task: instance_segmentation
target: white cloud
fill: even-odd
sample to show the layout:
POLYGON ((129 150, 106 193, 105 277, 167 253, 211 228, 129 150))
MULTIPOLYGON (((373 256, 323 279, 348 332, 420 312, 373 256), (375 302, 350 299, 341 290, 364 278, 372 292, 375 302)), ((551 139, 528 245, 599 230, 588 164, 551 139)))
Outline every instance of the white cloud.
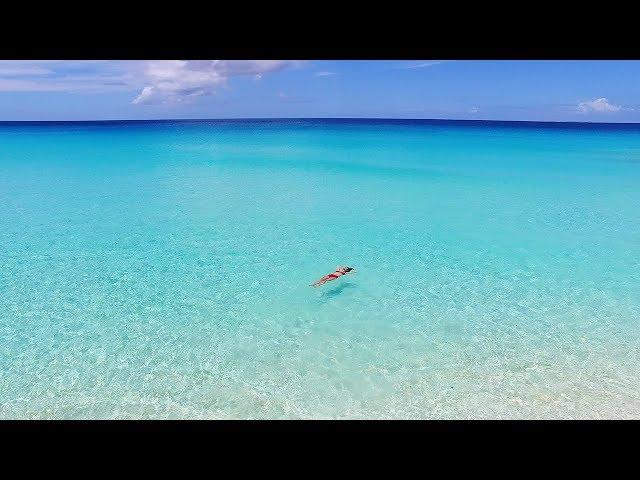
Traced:
POLYGON ((295 61, 273 60, 208 60, 186 61, 180 60, 170 61, 147 61, 143 73, 146 84, 138 96, 133 100, 133 104, 181 102, 196 96, 209 95, 214 93, 220 88, 226 86, 229 78, 239 76, 251 76, 256 80, 269 73, 298 65, 302 62, 295 61))
POLYGON ((584 113, 595 112, 599 113, 606 112, 616 112, 622 110, 621 106, 612 104, 605 98, 599 98, 597 99, 581 102, 578 104, 577 108, 579 112, 584 113))
POLYGON ((145 87, 144 87, 142 91, 132 102, 134 104, 145 103, 149 98, 153 96, 153 87, 147 86, 145 87))
POLYGON ((336 75, 336 73, 328 71, 322 71, 318 72, 314 75, 317 77, 331 76, 336 75))
POLYGON ((440 61, 425 61, 427 62, 423 62, 415 64, 405 65, 397 67, 395 68, 404 69, 413 69, 424 68, 433 66, 443 63, 440 61))

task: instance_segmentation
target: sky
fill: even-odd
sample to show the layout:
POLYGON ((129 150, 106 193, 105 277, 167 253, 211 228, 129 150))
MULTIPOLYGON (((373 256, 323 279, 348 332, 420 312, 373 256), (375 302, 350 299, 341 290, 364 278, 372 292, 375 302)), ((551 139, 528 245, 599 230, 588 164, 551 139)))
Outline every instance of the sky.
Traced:
POLYGON ((336 60, 213 60, 209 61, 157 60, 50 60, 36 61, 0 60, 0 120, 92 120, 222 118, 347 118, 352 117, 603 122, 640 122, 640 61, 575 61, 393 60, 336 60))

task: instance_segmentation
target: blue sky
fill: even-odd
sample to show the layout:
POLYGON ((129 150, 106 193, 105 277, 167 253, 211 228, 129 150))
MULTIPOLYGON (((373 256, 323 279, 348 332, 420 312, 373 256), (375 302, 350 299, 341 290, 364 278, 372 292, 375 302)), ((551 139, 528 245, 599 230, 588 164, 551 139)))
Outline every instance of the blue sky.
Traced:
POLYGON ((51 61, 0 61, 0 120, 79 120, 112 119, 317 117, 427 118, 607 122, 640 122, 640 61, 464 61, 460 60, 372 61, 114 61, 51 61))

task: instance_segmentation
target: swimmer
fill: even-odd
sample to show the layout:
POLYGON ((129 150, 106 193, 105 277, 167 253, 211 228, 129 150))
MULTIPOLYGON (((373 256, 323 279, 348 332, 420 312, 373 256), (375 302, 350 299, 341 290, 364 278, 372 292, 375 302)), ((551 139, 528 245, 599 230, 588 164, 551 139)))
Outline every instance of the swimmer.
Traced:
POLYGON ((344 266, 338 266, 335 272, 326 275, 309 286, 317 287, 329 281, 331 281, 349 273, 355 272, 355 268, 344 266))

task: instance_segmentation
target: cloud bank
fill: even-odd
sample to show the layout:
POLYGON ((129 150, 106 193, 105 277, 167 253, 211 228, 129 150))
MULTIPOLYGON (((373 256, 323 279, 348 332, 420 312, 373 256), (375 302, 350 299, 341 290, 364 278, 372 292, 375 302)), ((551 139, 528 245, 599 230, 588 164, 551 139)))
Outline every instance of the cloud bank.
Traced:
POLYGON ((209 95, 215 93, 217 89, 226 86, 229 79, 238 76, 252 76, 256 79, 260 79, 265 74, 299 65, 302 62, 279 60, 229 60, 189 61, 178 60, 174 61, 151 61, 146 63, 143 74, 147 83, 132 103, 139 104, 182 102, 198 96, 209 95))
POLYGON ((610 112, 617 112, 623 109, 622 106, 612 104, 605 98, 600 98, 591 100, 588 101, 580 102, 577 107, 578 111, 582 113, 586 113, 595 112, 599 113, 610 112))
POLYGON ((126 88, 132 88, 135 83, 134 69, 128 68, 137 62, 105 61, 57 61, 53 60, 39 61, 6 61, 0 61, 0 92, 96 92, 109 91, 126 88))
POLYGON ((270 60, 208 60, 186 61, 182 60, 138 61, 77 61, 0 61, 0 92, 72 92, 76 93, 89 92, 97 93, 117 90, 137 92, 132 94, 132 104, 157 104, 186 102, 194 98, 215 93, 219 88, 226 87, 231 77, 248 76, 258 80, 266 74, 302 65, 304 61, 270 60))

